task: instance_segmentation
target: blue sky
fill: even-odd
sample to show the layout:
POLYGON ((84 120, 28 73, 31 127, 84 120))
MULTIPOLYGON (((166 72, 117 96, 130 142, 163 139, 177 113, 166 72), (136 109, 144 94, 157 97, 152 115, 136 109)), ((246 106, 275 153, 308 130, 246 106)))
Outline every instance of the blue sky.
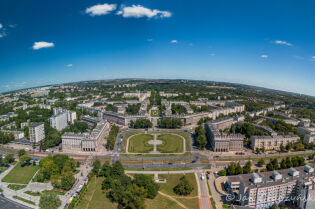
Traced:
POLYGON ((315 1, 269 0, 262 1, 244 0, 239 1, 229 0, 220 1, 206 0, 185 1, 165 0, 146 1, 140 0, 122 1, 68 0, 0 0, 0 92, 41 85, 94 79, 133 78, 183 78, 235 82, 307 94, 315 96, 315 17, 314 13, 315 1))

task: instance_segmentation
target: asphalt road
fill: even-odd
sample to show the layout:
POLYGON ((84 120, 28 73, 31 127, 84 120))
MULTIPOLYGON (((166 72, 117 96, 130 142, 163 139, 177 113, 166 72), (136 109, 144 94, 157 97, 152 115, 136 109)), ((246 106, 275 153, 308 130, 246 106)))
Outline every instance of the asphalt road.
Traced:
POLYGON ((205 175, 202 170, 198 170, 196 173, 198 176, 198 182, 200 189, 200 194, 199 199, 201 206, 202 204, 202 209, 212 209, 211 202, 210 204, 209 192, 207 184, 207 180, 205 175), (201 176, 202 174, 204 177, 204 179, 202 181, 201 176))
POLYGON ((13 201, 2 196, 0 196, 0 209, 30 209, 29 207, 25 206, 13 201))

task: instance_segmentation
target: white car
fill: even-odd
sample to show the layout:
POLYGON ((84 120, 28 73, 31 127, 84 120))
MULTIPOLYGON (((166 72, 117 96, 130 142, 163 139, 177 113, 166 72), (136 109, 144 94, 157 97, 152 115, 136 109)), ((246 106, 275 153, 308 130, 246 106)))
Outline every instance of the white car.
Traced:
POLYGON ((204 180, 205 178, 203 174, 201 174, 200 177, 201 180, 204 180))

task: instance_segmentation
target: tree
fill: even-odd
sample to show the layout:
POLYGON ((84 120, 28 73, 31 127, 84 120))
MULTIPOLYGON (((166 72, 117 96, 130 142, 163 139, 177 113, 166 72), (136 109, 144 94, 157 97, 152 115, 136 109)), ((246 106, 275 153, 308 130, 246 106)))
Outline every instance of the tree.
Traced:
POLYGON ((102 167, 99 173, 99 176, 109 177, 111 173, 111 168, 108 162, 105 162, 102 167))
POLYGON ((188 181, 186 178, 186 176, 182 176, 180 179, 180 181, 178 185, 177 185, 173 188, 174 192, 178 195, 188 195, 193 191, 193 187, 188 181))
POLYGON ((76 180, 73 174, 74 173, 69 172, 65 174, 61 177, 61 188, 65 190, 70 190, 74 184, 76 180))
POLYGON ((134 181, 132 181, 140 187, 144 187, 147 192, 147 198, 154 199, 158 193, 159 185, 154 182, 152 176, 145 175, 141 174, 136 174, 134 177, 134 181))
POLYGON ((100 161, 99 160, 95 160, 93 163, 93 167, 92 172, 96 175, 98 175, 101 165, 100 161))
POLYGON ((4 163, 5 163, 9 164, 14 162, 15 161, 14 154, 9 154, 7 155, 6 155, 4 159, 4 163))
POLYGON ((124 169, 120 161, 116 161, 113 165, 112 169, 111 170, 112 173, 110 174, 115 177, 124 175, 124 169))
POLYGON ((243 173, 246 174, 251 173, 251 164, 252 166, 251 161, 247 161, 243 168, 243 173))
POLYGON ((224 170, 220 170, 218 173, 218 175, 222 176, 226 176, 226 171, 224 170))
POLYGON ((235 175, 238 175, 243 173, 243 170, 239 163, 238 162, 235 168, 235 175))
POLYGON ((40 198, 40 202, 39 205, 40 209, 57 209, 61 205, 61 201, 57 195, 56 193, 52 192, 46 192, 42 194, 40 198))
POLYGON ((283 152, 285 151, 285 148, 281 142, 280 149, 280 151, 283 152))
POLYGON ((283 159, 280 164, 280 168, 282 169, 286 169, 287 167, 286 161, 287 160, 283 159))
POLYGON ((26 151, 24 149, 20 149, 18 152, 19 159, 21 156, 22 156, 26 154, 26 151))
POLYGON ((265 163, 264 159, 260 158, 262 159, 259 159, 258 164, 259 167, 261 167, 266 164, 265 163))
POLYGON ((153 125, 151 121, 149 119, 141 118, 139 119, 138 119, 134 122, 135 121, 131 121, 129 127, 130 125, 130 128, 138 129, 143 128, 152 128, 152 124, 153 125))
POLYGON ((31 159, 31 157, 27 155, 23 155, 21 156, 19 161, 20 161, 22 167, 24 167, 24 166, 29 164, 31 159))

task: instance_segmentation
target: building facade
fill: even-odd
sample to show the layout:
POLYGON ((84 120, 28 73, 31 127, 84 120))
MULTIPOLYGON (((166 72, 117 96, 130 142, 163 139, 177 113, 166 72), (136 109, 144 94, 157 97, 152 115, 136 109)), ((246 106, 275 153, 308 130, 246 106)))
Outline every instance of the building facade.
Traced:
POLYGON ((29 127, 30 141, 31 142, 36 144, 45 139, 44 123, 37 123, 33 124, 29 127))
POLYGON ((209 141, 214 152, 221 152, 238 151, 242 151, 243 149, 243 143, 246 137, 240 134, 227 134, 221 133, 219 129, 225 129, 230 127, 233 123, 233 118, 223 118, 215 121, 211 121, 205 124, 206 134, 209 141))
POLYGON ((251 136, 251 147, 254 151, 257 148, 262 149, 260 148, 264 148, 266 150, 271 150, 276 149, 274 150, 279 150, 281 145, 285 146, 289 143, 294 143, 298 141, 300 137, 296 135, 286 135, 284 136, 278 135, 274 136, 251 136))
POLYGON ((65 112, 61 112, 63 113, 60 113, 56 115, 51 117, 50 120, 50 126, 53 128, 58 130, 59 131, 60 131, 65 128, 66 128, 68 124, 67 123, 68 119, 67 121, 67 113, 65 112))

